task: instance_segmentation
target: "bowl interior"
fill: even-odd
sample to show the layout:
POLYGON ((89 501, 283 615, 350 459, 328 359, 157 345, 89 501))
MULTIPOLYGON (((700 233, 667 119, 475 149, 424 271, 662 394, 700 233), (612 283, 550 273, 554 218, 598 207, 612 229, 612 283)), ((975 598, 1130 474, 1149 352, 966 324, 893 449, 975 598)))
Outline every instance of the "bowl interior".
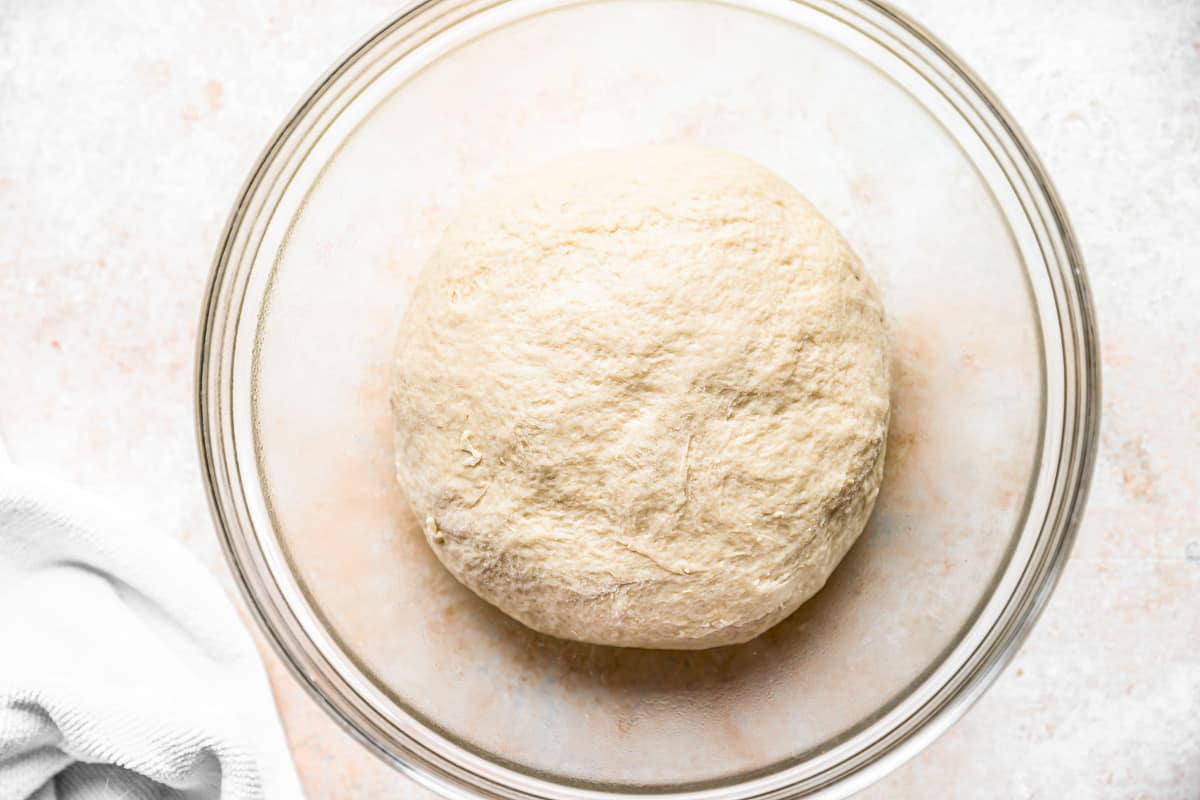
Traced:
POLYGON ((262 220, 262 240, 237 317, 246 369, 235 379, 233 403, 248 403, 238 463, 249 504, 263 511, 255 533, 280 554, 273 579, 298 590, 292 601, 308 637, 331 651, 363 702, 433 748, 447 747, 476 762, 574 787, 665 789, 728 783, 818 759, 885 723, 913 693, 930 690, 961 662, 994 616, 996 597, 1036 530, 1026 523, 1041 482, 1048 388, 1044 339, 1057 333, 1038 297, 1041 264, 1030 265, 1029 223, 986 146, 914 67, 818 8, 792 3, 610 2, 484 6, 375 66, 344 93, 262 220), (745 645, 698 652, 620 650, 559 641, 528 631, 456 584, 431 554, 393 479, 387 385, 393 334, 417 275, 462 198, 507 173, 577 149, 669 141, 701 142, 743 154, 772 168, 810 197, 856 248, 883 293, 892 338, 894 408, 882 494, 868 529, 821 593, 769 633, 745 645))

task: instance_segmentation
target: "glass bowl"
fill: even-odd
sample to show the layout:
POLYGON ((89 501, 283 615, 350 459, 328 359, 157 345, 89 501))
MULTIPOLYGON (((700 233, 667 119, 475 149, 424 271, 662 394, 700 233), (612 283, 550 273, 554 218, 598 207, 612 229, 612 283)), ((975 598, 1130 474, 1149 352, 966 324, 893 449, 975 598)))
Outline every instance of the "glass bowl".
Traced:
POLYGON ((315 86, 270 142, 238 198, 216 258, 203 311, 197 374, 199 446, 217 530, 247 602, 286 663, 329 713, 376 753, 428 786, 452 797, 603 798, 650 794, 689 798, 844 797, 899 764, 944 731, 995 679, 1043 608, 1069 552, 1092 470, 1100 405, 1096 331, 1080 257, 1060 203, 1027 143, 990 93, 942 44, 885 5, 853 0, 601 0, 440 0, 418 4, 371 35, 315 86), (417 273, 462 197, 510 172, 578 149, 669 141, 695 141, 742 153, 770 167, 799 188, 844 232, 881 288, 893 342, 894 408, 883 489, 870 526, 822 592, 774 629, 748 644, 699 652, 621 650, 553 640, 513 622, 459 586, 432 556, 393 481, 387 385, 393 335, 417 273))

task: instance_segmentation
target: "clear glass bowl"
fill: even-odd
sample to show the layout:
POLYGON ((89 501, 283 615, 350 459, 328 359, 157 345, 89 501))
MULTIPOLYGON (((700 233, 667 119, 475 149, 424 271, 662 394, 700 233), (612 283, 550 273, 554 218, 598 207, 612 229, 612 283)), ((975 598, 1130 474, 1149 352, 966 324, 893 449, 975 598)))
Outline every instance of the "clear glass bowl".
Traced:
POLYGON ((715 798, 847 796, 931 742, 989 686, 1033 624, 1066 560, 1091 475, 1100 405, 1096 331, 1078 250, 1049 180, 1008 115, 964 66, 918 26, 878 3, 853 0, 602 0, 442 0, 419 4, 369 37, 319 82, 276 134, 241 191, 215 262, 203 315, 198 364, 198 426, 204 471, 219 534, 247 601, 287 664, 331 714, 375 752, 429 786, 455 797, 600 798, 649 794, 715 798), (506 173, 579 148, 680 140, 716 145, 764 162, 807 194, 847 236, 882 289, 894 343, 894 412, 883 492, 869 528, 822 592, 774 630, 746 645, 699 652, 619 650, 558 641, 533 633, 478 600, 450 577, 431 555, 393 482, 386 383, 394 330, 416 275, 463 196, 506 173))

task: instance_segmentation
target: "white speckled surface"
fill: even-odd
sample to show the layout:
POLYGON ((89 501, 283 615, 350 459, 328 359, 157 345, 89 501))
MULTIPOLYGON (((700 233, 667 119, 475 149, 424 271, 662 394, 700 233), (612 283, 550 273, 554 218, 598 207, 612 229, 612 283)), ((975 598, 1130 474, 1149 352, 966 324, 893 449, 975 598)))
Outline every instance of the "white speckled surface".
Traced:
MULTIPOLYGON (((1058 592, 1027 645, 985 699, 937 744, 865 794, 872 798, 1195 798, 1200 792, 1200 538, 1196 465, 1200 458, 1200 314, 1200 223, 1200 6, 1184 0, 1126 4, 1077 0, 975 4, 968 16, 952 0, 909 0, 899 4, 940 35, 980 73, 1012 111, 1043 157, 1067 205, 1087 257, 1104 343, 1105 414, 1100 457, 1087 518, 1058 592)), ((208 264, 226 211, 260 147, 299 95, 351 43, 394 8, 394 3, 265 0, 217 9, 201 3, 0 1, 0 418, 0 427, 17 462, 47 468, 139 507, 168 534, 181 538, 230 585, 213 536, 196 465, 190 392, 195 326, 208 264)), ((426 794, 375 760, 334 727, 268 655, 278 699, 310 798, 426 794)))

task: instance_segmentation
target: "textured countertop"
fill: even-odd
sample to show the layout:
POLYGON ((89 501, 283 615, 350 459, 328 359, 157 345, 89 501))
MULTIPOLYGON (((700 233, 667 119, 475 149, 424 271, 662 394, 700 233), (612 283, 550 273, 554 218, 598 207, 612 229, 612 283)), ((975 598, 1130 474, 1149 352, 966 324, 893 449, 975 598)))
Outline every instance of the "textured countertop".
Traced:
MULTIPOLYGON (((1041 154, 1068 208, 1086 256, 1102 334, 1105 396, 1101 448, 1089 508, 1071 561, 1043 618, 1013 663, 979 704, 941 740, 863 795, 872 798, 1194 798, 1200 796, 1200 485, 1200 262, 1200 5, 1186 0, 1140 3, 1020 0, 963 6, 951 0, 907 0, 898 4, 948 42, 1004 100, 1041 154)), ((276 125, 317 75, 397 3, 266 0, 240 4, 0 0, 0 427, 16 462, 49 469, 134 506, 165 532, 184 541, 232 589, 203 498, 193 433, 192 368, 199 303, 219 230, 243 177, 276 125)), ((310 797, 414 797, 427 794, 353 743, 302 692, 270 652, 264 653, 293 752, 310 797)))

